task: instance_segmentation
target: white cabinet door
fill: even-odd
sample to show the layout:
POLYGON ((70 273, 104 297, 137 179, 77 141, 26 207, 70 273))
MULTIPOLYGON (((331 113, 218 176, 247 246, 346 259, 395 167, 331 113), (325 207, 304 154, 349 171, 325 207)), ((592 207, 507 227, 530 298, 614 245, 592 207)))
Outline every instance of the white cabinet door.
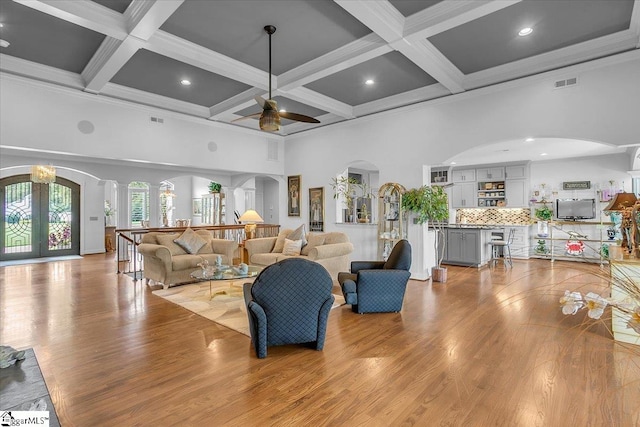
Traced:
POLYGON ((505 186, 506 206, 510 208, 515 207, 527 207, 528 205, 527 181, 524 179, 512 179, 505 181, 505 186))
POLYGON ((517 165, 515 166, 507 166, 506 169, 506 178, 509 179, 525 179, 526 177, 526 166, 524 165, 517 165))
POLYGON ((457 182, 475 182, 476 178, 475 171, 476 173, 475 169, 470 169, 468 170, 454 170, 452 173, 452 180, 454 183, 457 182))
POLYGON ((476 186, 475 182, 471 182, 467 183, 458 183, 454 185, 451 189, 451 208, 471 208, 476 207, 476 186))
POLYGON ((484 168, 476 170, 476 179, 479 181, 496 181, 503 180, 505 176, 505 167, 494 167, 492 168, 484 168))

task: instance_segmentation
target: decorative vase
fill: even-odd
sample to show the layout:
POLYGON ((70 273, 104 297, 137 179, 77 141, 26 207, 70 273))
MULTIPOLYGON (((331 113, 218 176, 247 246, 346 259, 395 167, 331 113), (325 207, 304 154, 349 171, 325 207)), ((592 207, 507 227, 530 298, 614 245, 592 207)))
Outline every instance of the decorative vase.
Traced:
POLYGON ((433 282, 439 282, 443 283, 447 281, 447 268, 441 267, 433 267, 432 270, 432 278, 433 282))
POLYGON ((537 224, 537 235, 540 237, 547 237, 549 232, 548 226, 548 222, 546 221, 538 221, 537 224))

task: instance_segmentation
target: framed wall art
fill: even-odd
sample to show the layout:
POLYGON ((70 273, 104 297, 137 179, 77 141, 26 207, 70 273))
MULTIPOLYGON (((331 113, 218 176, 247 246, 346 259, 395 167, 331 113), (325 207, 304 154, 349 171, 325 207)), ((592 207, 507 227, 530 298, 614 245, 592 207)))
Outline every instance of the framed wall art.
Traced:
POLYGON ((294 176, 288 176, 287 182, 288 184, 288 194, 287 201, 288 199, 288 204, 287 208, 288 216, 296 217, 300 217, 301 198, 300 200, 301 180, 301 175, 296 175, 294 176))
POLYGON ((324 187, 309 188, 309 231, 317 231, 321 232, 324 231, 324 187))
POLYGON ((201 216, 202 214, 202 199, 200 198, 193 198, 192 201, 192 216, 201 216))

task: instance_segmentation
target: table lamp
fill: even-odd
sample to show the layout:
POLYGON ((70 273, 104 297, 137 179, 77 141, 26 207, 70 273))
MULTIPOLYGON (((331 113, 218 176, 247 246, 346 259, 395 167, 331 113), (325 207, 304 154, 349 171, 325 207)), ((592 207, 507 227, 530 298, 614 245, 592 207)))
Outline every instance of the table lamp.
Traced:
POLYGON ((238 220, 240 222, 245 224, 245 233, 246 239, 251 239, 255 237, 256 223, 263 223, 264 221, 260 216, 255 210, 249 209, 242 214, 238 220))

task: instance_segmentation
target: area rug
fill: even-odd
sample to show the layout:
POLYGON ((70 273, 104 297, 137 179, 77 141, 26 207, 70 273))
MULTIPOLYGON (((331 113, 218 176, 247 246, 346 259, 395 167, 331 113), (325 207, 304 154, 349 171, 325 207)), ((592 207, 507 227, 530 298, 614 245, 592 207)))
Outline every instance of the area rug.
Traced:
MULTIPOLYGON (((227 282, 212 282, 211 293, 208 281, 177 286, 171 288, 152 291, 153 294, 172 302, 206 318, 245 335, 250 336, 248 320, 241 283, 237 282, 232 286, 227 282)), ((334 294, 335 299, 332 309, 344 304, 344 296, 334 294)))

